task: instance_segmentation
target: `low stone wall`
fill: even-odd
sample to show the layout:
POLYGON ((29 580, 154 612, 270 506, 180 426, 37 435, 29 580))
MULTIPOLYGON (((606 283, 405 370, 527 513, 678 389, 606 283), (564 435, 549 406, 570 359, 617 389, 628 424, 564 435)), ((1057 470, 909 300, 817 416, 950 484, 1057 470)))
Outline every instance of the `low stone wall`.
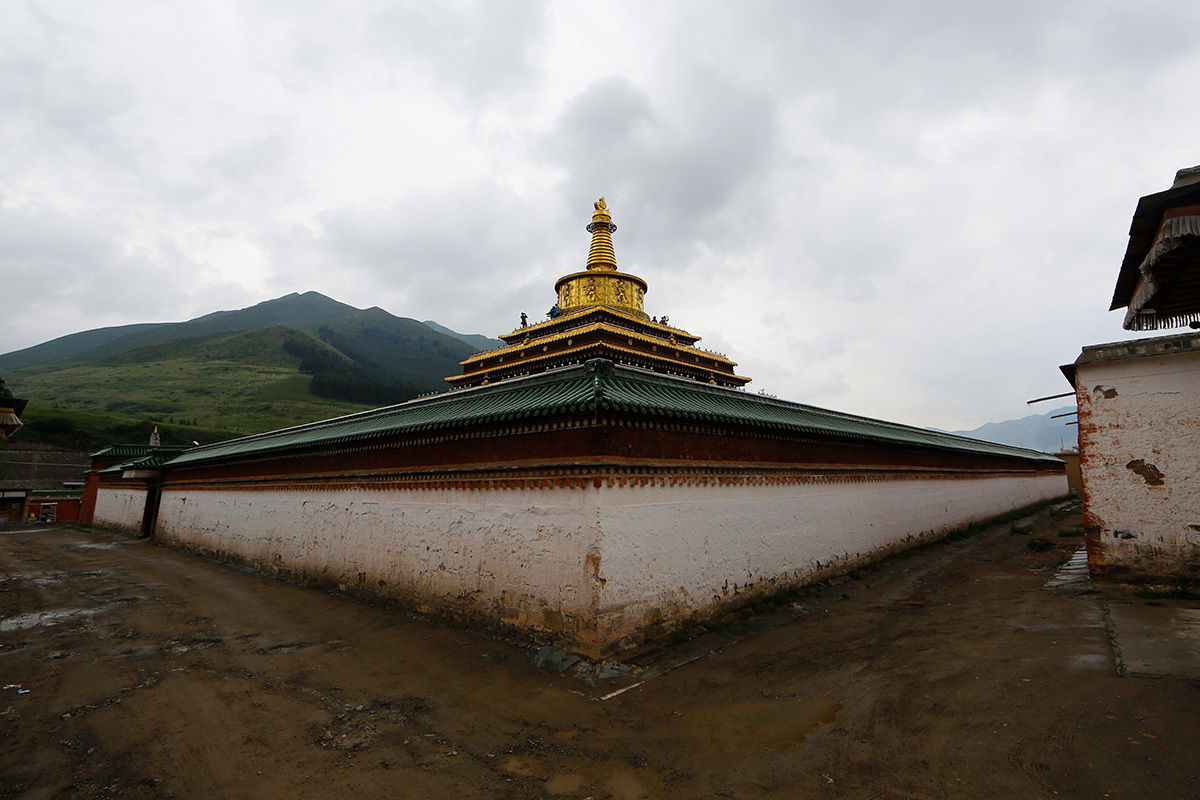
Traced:
POLYGON ((1150 580, 1200 579, 1200 336, 1190 334, 1087 348, 1077 365, 1076 380, 1079 413, 1082 491, 1090 564, 1094 570, 1115 577, 1150 580))
POLYGON ((464 617, 554 639, 564 647, 595 658, 760 594, 811 580, 937 536, 961 525, 1068 492, 1064 474, 947 477, 943 478, 815 479, 773 483, 751 479, 672 485, 665 481, 626 485, 597 480, 573 487, 396 489, 336 488, 163 488, 155 535, 161 540, 267 570, 332 583, 409 603, 435 613, 464 617))
POLYGON ((122 530, 136 534, 140 533, 146 504, 146 491, 144 487, 100 486, 97 491, 96 504, 91 523, 98 526, 122 530))

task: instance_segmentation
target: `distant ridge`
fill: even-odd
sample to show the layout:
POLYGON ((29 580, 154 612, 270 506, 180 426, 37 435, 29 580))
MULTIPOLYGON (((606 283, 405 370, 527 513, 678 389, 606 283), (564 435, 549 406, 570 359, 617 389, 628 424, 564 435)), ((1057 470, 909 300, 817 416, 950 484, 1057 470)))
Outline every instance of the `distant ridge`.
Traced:
POLYGON ((430 320, 424 320, 423 324, 440 333, 457 338, 481 351, 498 348, 504 345, 503 340, 489 338, 480 334, 461 334, 430 320))
POLYGON ((64 444, 64 437, 85 434, 78 414, 103 415, 103 426, 129 431, 140 421, 156 424, 188 425, 237 433, 250 433, 407 400, 419 395, 449 389, 442 378, 460 372, 459 362, 483 347, 499 346, 500 342, 478 335, 461 335, 442 326, 393 315, 380 308, 359 309, 315 292, 293 293, 241 309, 215 312, 182 322, 134 324, 79 332, 0 356, 0 367, 9 385, 29 398, 34 420, 20 434, 28 441, 57 426, 56 446, 64 444))
POLYGON ((1061 414, 1076 410, 1072 405, 1039 414, 1000 422, 987 423, 973 430, 951 431, 957 434, 978 439, 1054 453, 1064 449, 1076 449, 1078 441, 1077 427, 1067 424, 1074 421, 1074 417, 1051 419, 1052 415, 1061 414))

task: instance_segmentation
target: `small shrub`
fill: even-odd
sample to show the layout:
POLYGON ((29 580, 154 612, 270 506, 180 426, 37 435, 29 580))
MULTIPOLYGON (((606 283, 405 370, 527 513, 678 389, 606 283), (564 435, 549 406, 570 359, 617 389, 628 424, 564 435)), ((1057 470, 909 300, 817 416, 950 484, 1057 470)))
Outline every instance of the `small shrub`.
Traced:
POLYGON ((1049 540, 1041 537, 1036 537, 1027 542, 1027 546, 1031 551, 1040 552, 1050 549, 1053 545, 1049 540))
POLYGON ((1022 535, 1029 536, 1032 532, 1032 527, 1027 525, 1022 525, 1015 523, 1011 525, 1009 530, 1010 534, 1017 535, 1022 535))
POLYGON ((1083 535, 1083 528, 1065 528, 1060 530, 1059 529, 1057 536, 1063 538, 1079 536, 1083 535))

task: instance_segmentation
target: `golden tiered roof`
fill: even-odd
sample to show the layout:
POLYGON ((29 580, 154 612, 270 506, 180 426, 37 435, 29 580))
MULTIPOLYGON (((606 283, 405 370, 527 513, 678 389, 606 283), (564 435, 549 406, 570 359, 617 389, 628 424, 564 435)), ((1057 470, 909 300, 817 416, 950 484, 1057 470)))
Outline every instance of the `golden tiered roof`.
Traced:
POLYGON ((586 227, 592 238, 585 270, 562 276, 556 283, 557 304, 549 321, 523 326, 503 336, 506 346, 476 354, 463 361, 463 374, 446 378, 447 382, 462 388, 585 361, 591 358, 605 358, 651 370, 725 386, 742 386, 750 380, 734 374, 735 363, 722 355, 694 347, 698 337, 653 318, 644 312, 644 297, 649 287, 642 278, 618 270, 612 239, 614 226, 605 198, 601 197, 594 205, 593 221, 586 227))

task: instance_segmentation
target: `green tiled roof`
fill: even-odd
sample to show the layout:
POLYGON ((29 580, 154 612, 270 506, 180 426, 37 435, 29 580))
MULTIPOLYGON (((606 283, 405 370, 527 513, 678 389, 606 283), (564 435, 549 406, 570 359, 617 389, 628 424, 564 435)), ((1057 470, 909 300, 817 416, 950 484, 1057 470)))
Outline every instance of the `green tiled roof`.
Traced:
POLYGON ((89 455, 93 458, 102 457, 131 458, 145 456, 151 449, 150 445, 127 444, 111 444, 100 450, 89 455))
POLYGON ((816 434, 851 440, 883 442, 1059 463, 1056 457, 1033 450, 986 442, 929 430, 870 419, 654 373, 595 359, 585 364, 465 390, 454 391, 374 410, 189 449, 168 463, 172 466, 235 458, 251 454, 284 452, 334 444, 366 441, 387 436, 537 418, 582 411, 598 413, 608 411, 707 421, 816 434))
POLYGON ((162 465, 169 462, 189 448, 188 446, 162 445, 157 446, 124 444, 114 444, 92 454, 91 458, 102 457, 112 457, 123 458, 121 462, 102 470, 97 474, 109 474, 122 472, 128 469, 156 469, 162 465))

